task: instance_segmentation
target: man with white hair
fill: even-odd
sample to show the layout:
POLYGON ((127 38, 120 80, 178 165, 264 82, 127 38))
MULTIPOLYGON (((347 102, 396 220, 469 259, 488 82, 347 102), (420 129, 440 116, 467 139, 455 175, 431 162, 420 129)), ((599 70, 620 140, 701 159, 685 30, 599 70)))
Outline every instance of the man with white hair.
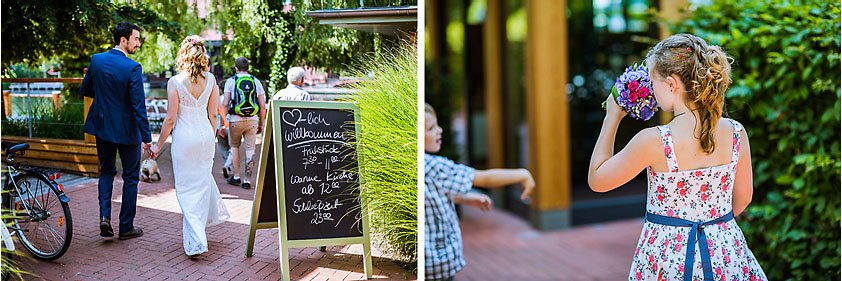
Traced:
POLYGON ((304 83, 305 70, 300 67, 293 67, 288 70, 287 74, 287 78, 289 85, 285 88, 277 92, 272 98, 272 100, 286 100, 309 101, 313 100, 311 97, 302 87, 304 83))

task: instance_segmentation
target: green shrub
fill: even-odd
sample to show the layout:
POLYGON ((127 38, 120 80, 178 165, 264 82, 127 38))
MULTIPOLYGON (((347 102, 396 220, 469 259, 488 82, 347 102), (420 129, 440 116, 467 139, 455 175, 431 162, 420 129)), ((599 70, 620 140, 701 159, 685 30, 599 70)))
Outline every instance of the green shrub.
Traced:
POLYGON ((386 50, 365 58, 357 68, 354 75, 365 78, 365 82, 357 83, 353 88, 358 91, 349 98, 359 106, 359 121, 360 131, 357 136, 358 154, 361 177, 361 196, 367 200, 365 207, 370 214, 372 235, 379 248, 414 271, 417 245, 417 143, 416 125, 417 109, 417 58, 415 46, 407 42, 392 50, 386 50))
POLYGON ((754 200, 739 221, 750 247, 771 280, 839 280, 840 270, 840 3, 829 1, 766 1, 740 0, 736 1, 715 1, 710 5, 700 6, 674 29, 674 33, 692 33, 724 48, 735 60, 733 75, 734 84, 727 94, 726 110, 730 116, 744 124, 750 136, 754 174, 754 200))
MULTIPOLYGON (((53 110, 53 104, 44 99, 37 98, 33 98, 32 107, 32 116, 30 117, 32 125, 32 137, 79 140, 84 140, 84 135, 82 129, 84 122, 84 111, 82 103, 66 103, 57 110, 53 110)), ((4 118, 2 120, 2 135, 7 136, 29 136, 29 121, 26 117, 20 118, 4 118)), ((28 112, 27 106, 24 102, 19 104, 14 104, 17 112, 28 112)))
POLYGON ((4 77, 13 78, 24 78, 43 77, 44 71, 40 69, 36 68, 32 68, 25 64, 14 64, 5 70, 4 77))

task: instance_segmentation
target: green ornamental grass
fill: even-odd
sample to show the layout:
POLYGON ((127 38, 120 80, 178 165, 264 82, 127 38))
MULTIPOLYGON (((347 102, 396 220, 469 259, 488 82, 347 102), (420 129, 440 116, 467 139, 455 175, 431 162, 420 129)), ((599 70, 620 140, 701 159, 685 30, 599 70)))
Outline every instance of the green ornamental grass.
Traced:
POLYGON ((413 270, 417 259, 417 137, 416 131, 417 115, 417 60, 416 45, 404 41, 394 49, 382 51, 365 57, 353 72, 356 77, 364 77, 365 81, 352 86, 357 91, 348 98, 359 107, 359 131, 356 136, 357 154, 361 177, 360 195, 366 202, 364 206, 370 215, 370 225, 373 241, 378 248, 413 270))
MULTIPOLYGON (((25 274, 33 277, 39 277, 38 275, 21 269, 19 262, 15 259, 32 259, 28 256, 24 255, 19 251, 25 251, 18 243, 14 251, 7 249, 3 241, 0 239, 0 253, 2 254, 2 258, 0 258, 0 276, 2 276, 2 280, 11 280, 11 277, 15 277, 18 280, 23 280, 25 274)), ((10 232, 14 231, 10 227, 12 226, 11 219, 20 217, 14 217, 10 215, 11 214, 4 209, 2 211, 2 223, 4 223, 10 232)), ((13 235, 11 238, 16 241, 18 237, 13 235)))
POLYGON ((15 111, 24 114, 24 118, 15 118, 15 119, 3 117, 2 122, 2 134, 5 136, 29 136, 29 119, 31 119, 32 125, 32 133, 34 138, 46 138, 80 140, 84 140, 84 135, 82 129, 84 122, 84 109, 82 103, 73 103, 67 102, 57 109, 53 109, 53 104, 45 99, 33 98, 32 107, 32 115, 28 119, 25 114, 29 111, 28 105, 24 102, 14 104, 15 111))

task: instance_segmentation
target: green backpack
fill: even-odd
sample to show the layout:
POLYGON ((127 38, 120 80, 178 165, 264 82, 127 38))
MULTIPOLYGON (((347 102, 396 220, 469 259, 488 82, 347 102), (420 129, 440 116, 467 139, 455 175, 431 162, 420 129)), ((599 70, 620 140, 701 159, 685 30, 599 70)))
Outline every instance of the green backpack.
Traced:
POLYGON ((234 114, 245 117, 249 117, 254 116, 258 113, 259 109, 258 94, 256 90, 256 85, 254 76, 250 75, 244 76, 239 76, 235 74, 233 77, 234 81, 234 88, 229 105, 228 112, 230 114, 234 114))

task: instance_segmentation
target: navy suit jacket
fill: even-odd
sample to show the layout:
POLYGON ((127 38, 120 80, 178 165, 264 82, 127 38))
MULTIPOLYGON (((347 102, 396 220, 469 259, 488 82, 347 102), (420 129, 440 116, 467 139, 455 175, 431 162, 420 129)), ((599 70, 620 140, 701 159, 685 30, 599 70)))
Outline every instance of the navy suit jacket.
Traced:
POLYGON ((127 57, 121 50, 111 49, 110 51, 93 55, 81 86, 82 95, 93 98, 93 102, 88 113, 83 129, 87 133, 109 142, 128 145, 151 142, 151 132, 146 112, 145 99, 142 76, 142 68, 140 64, 127 57))

